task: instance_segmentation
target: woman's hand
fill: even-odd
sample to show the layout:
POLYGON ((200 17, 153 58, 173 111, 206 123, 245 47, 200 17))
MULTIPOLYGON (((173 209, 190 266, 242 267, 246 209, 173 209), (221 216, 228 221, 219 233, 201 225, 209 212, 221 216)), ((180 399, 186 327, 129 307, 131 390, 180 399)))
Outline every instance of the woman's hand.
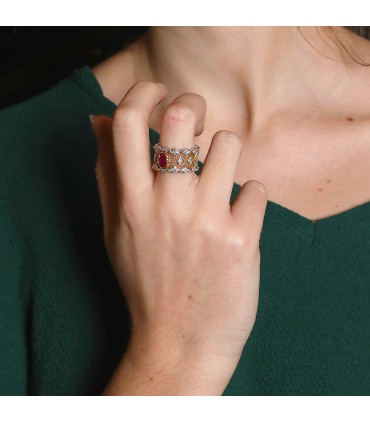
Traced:
MULTIPOLYGON (((148 132, 148 121, 157 104, 165 98, 168 90, 161 84, 139 81, 129 90, 117 108, 112 119, 102 115, 96 116, 93 125, 98 144, 96 173, 104 221, 104 240, 110 260, 129 307, 132 321, 132 335, 129 347, 105 394, 222 394, 234 371, 255 320, 258 301, 260 269, 259 242, 267 199, 264 186, 254 180, 244 184, 232 205, 229 201, 242 144, 236 135, 227 131, 219 131, 214 136, 200 176, 192 172, 171 174, 154 171, 151 166, 148 132)), ((203 131, 206 108, 205 98, 194 94, 184 94, 173 101, 163 112, 160 130, 160 144, 168 147, 191 148, 194 144, 194 136, 200 135, 203 131)))

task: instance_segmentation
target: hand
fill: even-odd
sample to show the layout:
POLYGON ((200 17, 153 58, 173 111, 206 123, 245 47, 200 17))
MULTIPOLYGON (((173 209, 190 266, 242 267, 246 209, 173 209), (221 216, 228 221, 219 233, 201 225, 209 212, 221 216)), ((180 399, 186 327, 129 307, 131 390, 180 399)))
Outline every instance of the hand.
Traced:
MULTIPOLYGON (((94 130, 98 143, 96 173, 103 216, 105 246, 130 310, 132 325, 132 335, 127 353, 133 366, 148 375, 156 375, 169 369, 187 368, 196 379, 211 381, 222 392, 231 378, 255 321, 258 301, 260 270, 259 242, 267 200, 266 191, 261 182, 249 181, 243 185, 233 204, 229 203, 237 165, 242 149, 242 143, 234 133, 219 130, 214 136, 200 175, 191 172, 171 174, 154 171, 151 167, 148 133, 148 121, 157 104, 165 98, 168 92, 162 84, 140 81, 131 88, 117 107, 113 119, 100 115, 94 118, 94 130)), ((194 145, 194 136, 202 134, 207 104, 202 96, 184 93, 167 106, 162 115, 160 133, 161 145, 169 147, 190 148, 194 145)))

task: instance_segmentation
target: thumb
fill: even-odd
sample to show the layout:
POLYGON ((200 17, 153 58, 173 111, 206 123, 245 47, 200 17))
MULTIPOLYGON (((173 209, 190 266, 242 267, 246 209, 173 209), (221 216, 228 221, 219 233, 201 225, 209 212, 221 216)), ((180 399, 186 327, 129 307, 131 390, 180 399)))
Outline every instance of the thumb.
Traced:
POLYGON ((97 156, 95 168, 95 174, 97 183, 103 218, 104 234, 104 239, 106 244, 114 224, 116 215, 117 193, 116 163, 113 148, 112 123, 112 119, 103 115, 90 115, 90 119, 97 144, 97 156))
POLYGON ((248 238, 251 238, 255 240, 259 243, 260 236, 262 229, 265 211, 267 204, 267 190, 264 184, 255 180, 249 180, 241 186, 241 188, 231 207, 231 212, 240 225, 241 229, 246 231, 248 238))

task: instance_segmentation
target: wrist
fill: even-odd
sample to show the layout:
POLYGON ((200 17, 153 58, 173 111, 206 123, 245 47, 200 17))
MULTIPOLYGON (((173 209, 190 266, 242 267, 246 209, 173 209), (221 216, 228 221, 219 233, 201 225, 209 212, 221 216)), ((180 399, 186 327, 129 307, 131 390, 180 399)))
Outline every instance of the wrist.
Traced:
POLYGON ((115 374, 115 379, 113 383, 114 389, 107 388, 105 395, 222 395, 235 369, 237 363, 232 364, 228 361, 215 359, 204 355, 187 353, 184 349, 157 345, 150 348, 141 343, 130 345, 115 374))

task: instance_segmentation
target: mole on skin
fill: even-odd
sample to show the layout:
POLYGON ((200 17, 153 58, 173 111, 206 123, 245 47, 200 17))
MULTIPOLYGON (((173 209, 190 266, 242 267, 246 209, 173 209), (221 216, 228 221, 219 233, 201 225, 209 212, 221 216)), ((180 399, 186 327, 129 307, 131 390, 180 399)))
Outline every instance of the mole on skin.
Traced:
POLYGON ((352 122, 354 121, 353 117, 349 117, 348 116, 347 121, 352 122))
MULTIPOLYGON (((323 188, 318 188, 318 191, 323 192, 323 188)), ((325 181, 327 182, 325 183, 331 183, 331 180, 329 179, 325 181)))
POLYGON ((188 295, 188 298, 189 300, 193 300, 193 297, 190 295, 188 295))

